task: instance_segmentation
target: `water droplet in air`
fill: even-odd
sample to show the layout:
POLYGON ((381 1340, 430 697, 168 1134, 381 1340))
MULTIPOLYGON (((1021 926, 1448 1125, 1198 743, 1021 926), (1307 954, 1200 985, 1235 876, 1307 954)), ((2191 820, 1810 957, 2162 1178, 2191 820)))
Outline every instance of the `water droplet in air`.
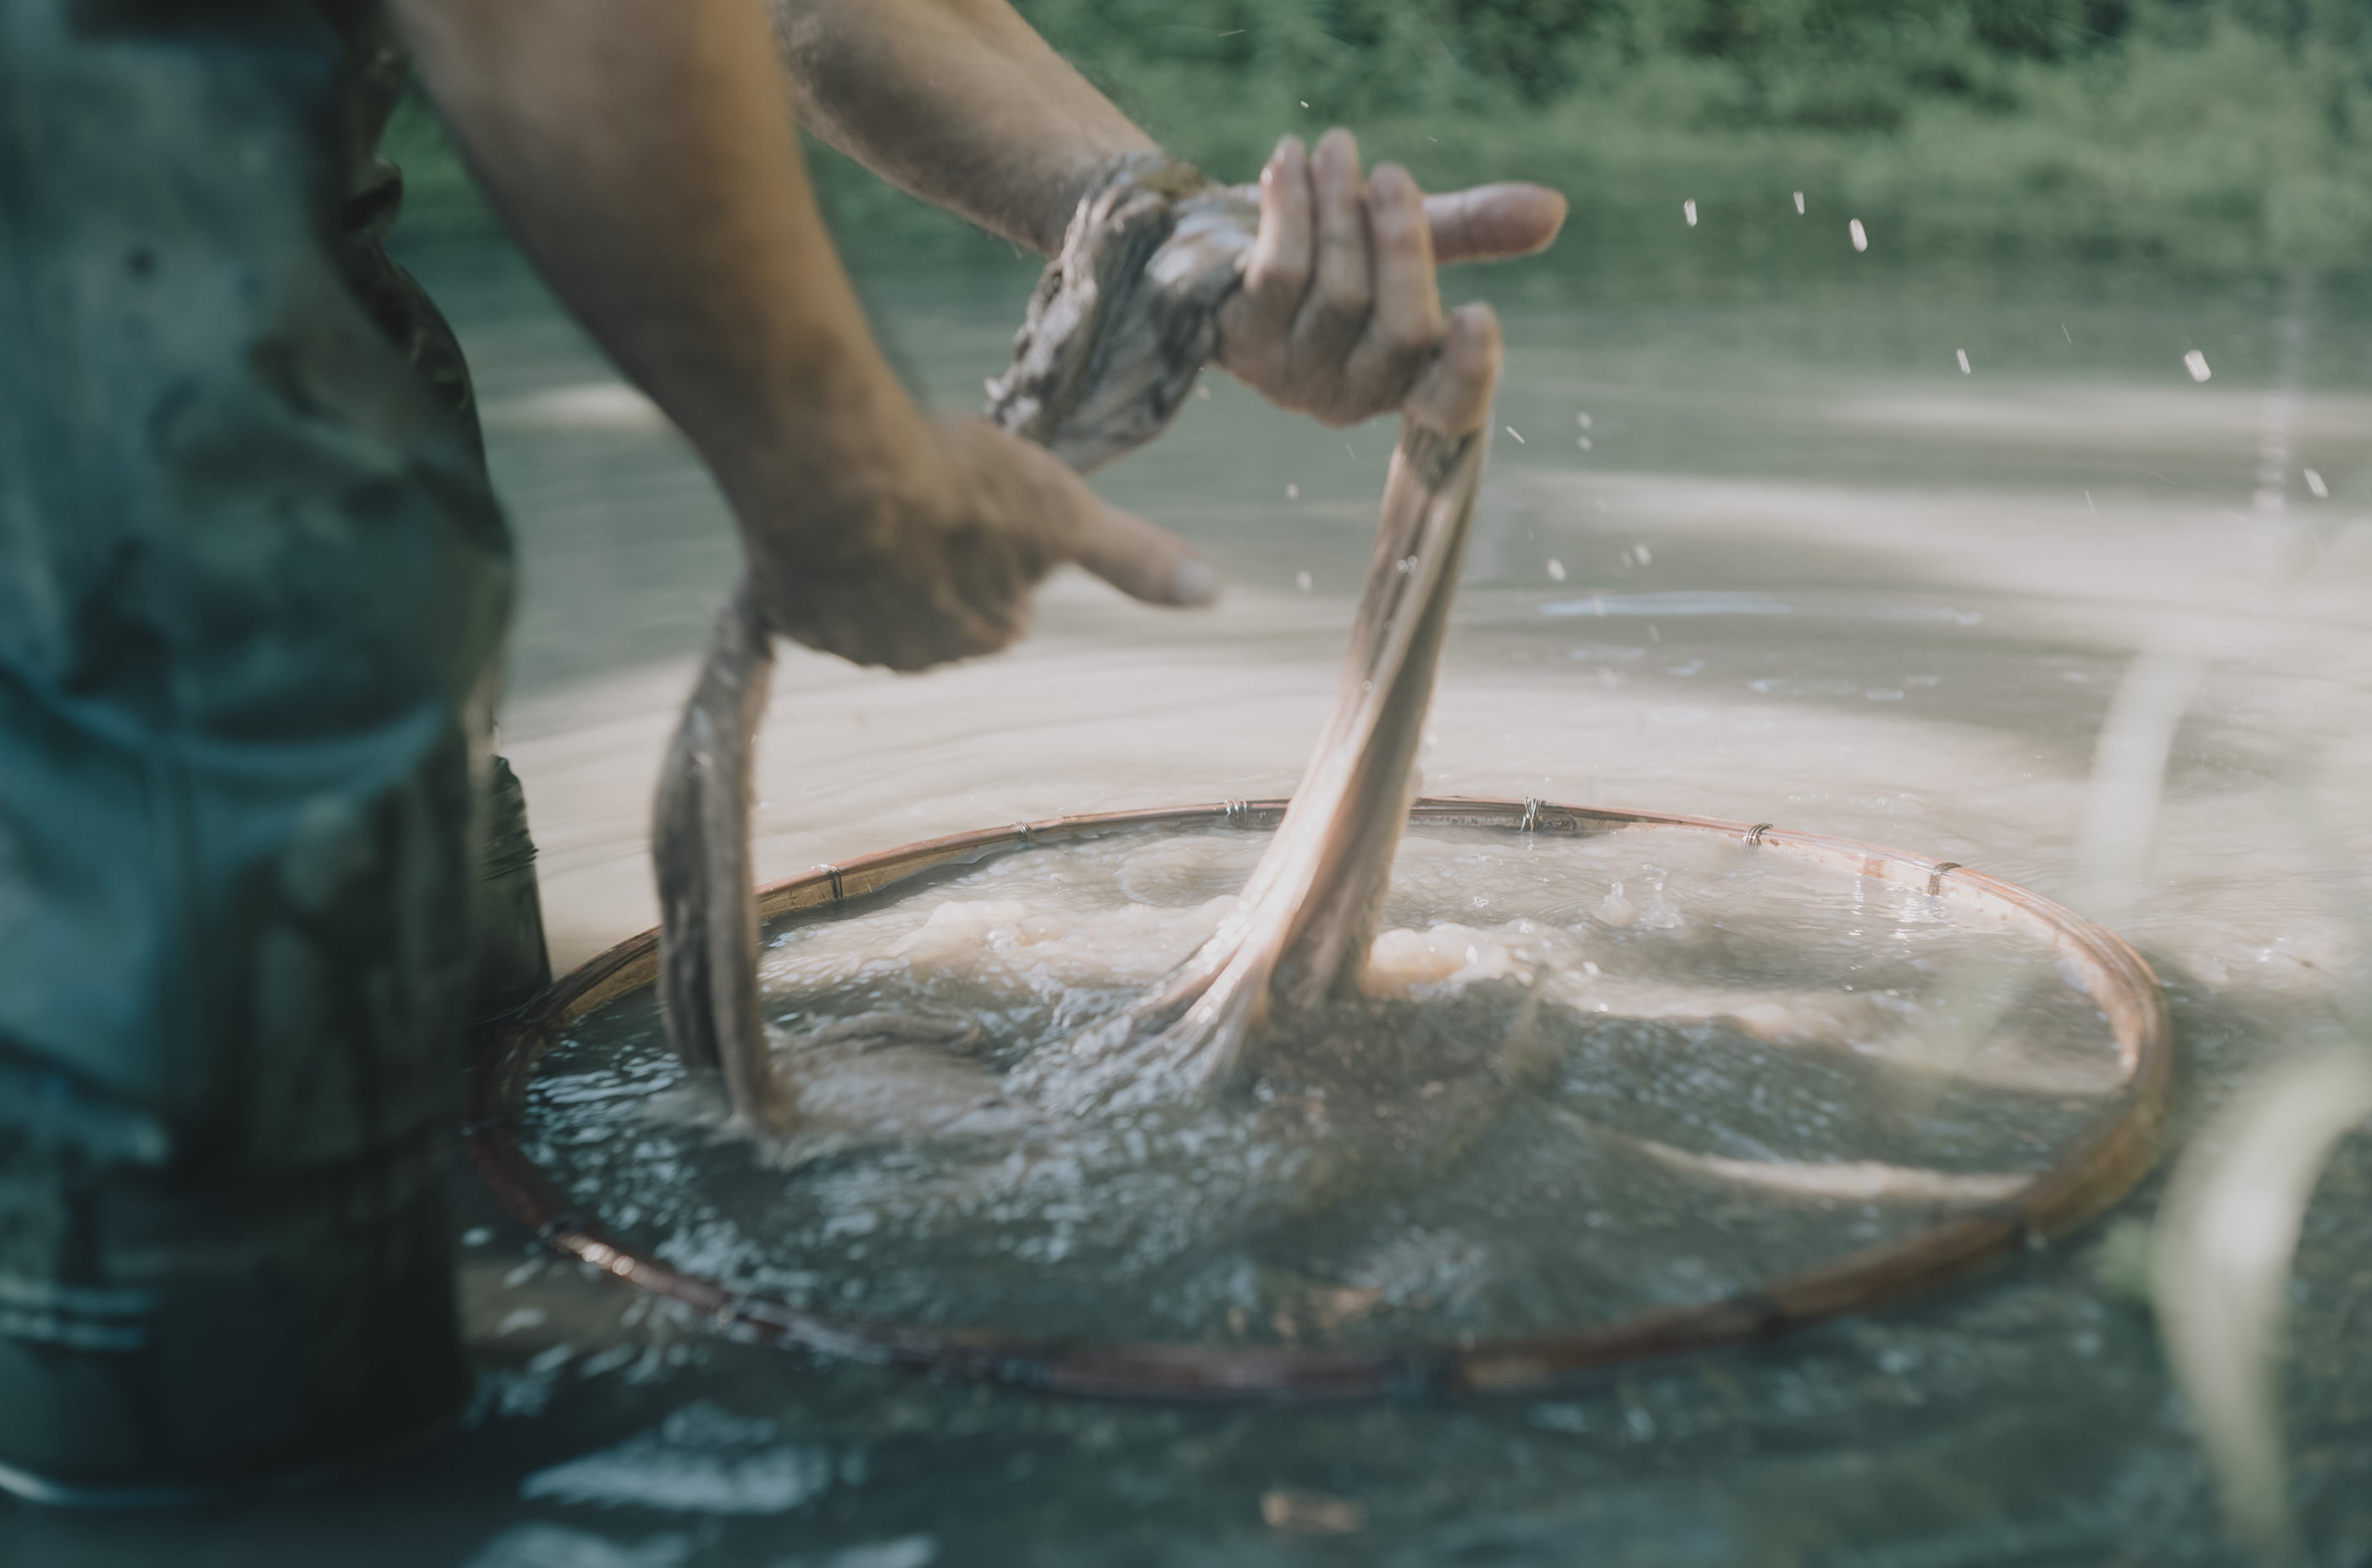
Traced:
POLYGON ((1963 348, 1956 350, 1956 354, 1959 369, 1963 375, 1971 374, 1971 368, 1966 350, 1963 348))
POLYGON ((2325 481, 2319 471, 2311 468, 2307 468, 2302 470, 2305 481, 2312 495, 2318 499, 2327 499, 2330 494, 2325 481))
POLYGON ((1794 208, 1799 215, 1806 214, 1806 202, 1804 193, 1800 190, 1793 192, 1794 208))
POLYGON ((1296 574, 1296 585, 1299 592, 1306 594, 1311 593, 1313 587, 1313 577, 1311 573, 1305 570, 1296 574))
POLYGON ((1510 424, 1504 427, 1507 434, 1520 445, 1527 444, 1524 437, 1510 424))
POLYGON ((1593 912, 1598 920, 1607 925, 1619 928, 1634 923, 1637 918, 1635 910, 1623 895, 1622 883, 1617 878, 1612 883, 1610 890, 1593 912))
POLYGON ((2197 383, 2203 383, 2210 378, 2212 372, 2203 353, 2195 349, 2186 352, 2183 363, 2192 378, 2197 383))
POLYGON ((1693 199, 1684 200, 1683 208, 1685 221, 1688 226, 1695 226, 1698 222, 1697 205, 1693 199))
POLYGON ((1300 493, 1297 483, 1288 483, 1285 488, 1285 494, 1288 500, 1298 500, 1300 493))
POLYGON ((1868 241, 1866 232, 1861 219, 1854 218, 1849 221, 1849 234, 1853 247, 1856 252, 1866 251, 1868 247, 1868 241))
POLYGON ((1551 557, 1546 563, 1547 574, 1553 582, 1562 583, 1565 581, 1567 576, 1566 570, 1560 559, 1551 557))

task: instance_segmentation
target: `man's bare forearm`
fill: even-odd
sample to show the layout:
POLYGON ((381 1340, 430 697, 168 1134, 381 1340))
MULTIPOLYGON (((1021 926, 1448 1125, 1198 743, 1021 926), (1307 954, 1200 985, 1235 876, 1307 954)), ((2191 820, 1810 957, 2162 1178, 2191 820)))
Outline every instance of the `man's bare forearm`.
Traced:
POLYGON ((770 465, 807 465, 815 472, 762 476, 825 499, 830 488, 893 456, 923 423, 879 354, 816 211, 763 16, 750 0, 398 0, 396 10, 426 85, 514 233, 563 298, 625 372, 671 414, 731 488, 770 465))
POLYGON ((1098 173, 1122 156, 1155 149, 1156 144, 1048 46, 1004 0, 768 0, 805 125, 824 140, 903 189, 1041 253, 1057 249, 1075 206, 1098 173))

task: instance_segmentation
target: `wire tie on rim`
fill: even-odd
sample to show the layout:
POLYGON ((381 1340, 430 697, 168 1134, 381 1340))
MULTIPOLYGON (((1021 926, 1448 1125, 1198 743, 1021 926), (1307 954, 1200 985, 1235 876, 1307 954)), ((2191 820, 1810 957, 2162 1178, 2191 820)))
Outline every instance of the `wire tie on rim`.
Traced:
POLYGON ((1524 800, 1522 816, 1517 829, 1517 832, 1531 833, 1541 830, 1541 816, 1545 803, 1538 797, 1528 797, 1524 800))
POLYGON ((1940 896, 1942 878, 1948 872, 1963 868, 1961 863, 1947 861, 1937 863, 1930 868, 1926 891, 1929 897, 1940 896))
POLYGON ((843 901, 845 895, 843 877, 841 867, 835 864, 818 864, 815 869, 827 875, 829 880, 832 904, 837 905, 843 901))
POLYGON ((1026 822, 1016 822, 1011 830, 1018 835, 1021 847, 1026 849, 1033 846, 1033 830, 1030 823, 1026 822))
POLYGON ((1250 822, 1250 807, 1247 799, 1230 799, 1224 803, 1224 818, 1228 826, 1238 828, 1248 828, 1250 822))
POLYGON ((1773 823, 1766 821, 1752 825, 1743 836, 1743 843, 1749 847, 1758 847, 1763 841, 1764 835, 1774 827, 1773 823))

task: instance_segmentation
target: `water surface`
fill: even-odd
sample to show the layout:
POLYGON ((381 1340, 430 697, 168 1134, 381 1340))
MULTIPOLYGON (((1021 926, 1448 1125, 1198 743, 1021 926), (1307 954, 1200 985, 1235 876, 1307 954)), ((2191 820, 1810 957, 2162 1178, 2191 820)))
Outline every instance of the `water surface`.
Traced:
MULTIPOLYGON (((2160 970, 2176 1007, 2186 1123, 2256 1061, 2340 1030, 2333 997, 2360 962, 2372 656, 2372 312, 2337 284, 2181 285, 2129 270, 2025 275, 1889 256, 1622 283, 1590 265, 1464 276, 1499 299, 1510 345, 1496 440, 1424 761, 1426 789, 1686 811, 1870 839, 2011 877, 2115 920, 2160 970)), ((467 1311, 483 1389, 471 1430, 392 1476, 338 1493, 172 1523, 4 1516, 15 1562, 615 1565, 1822 1563, 1867 1567, 2222 1562, 2204 1470, 2138 1294, 2145 1190, 2087 1235, 1936 1300, 1760 1349, 1634 1370, 1551 1400, 1223 1412, 1092 1406, 927 1383, 736 1343, 543 1256, 464 1180, 467 1311)), ((1068 812, 1280 794, 1292 785, 1330 695, 1382 480, 1386 428, 1328 433, 1216 378, 1168 439, 1099 479, 1108 494, 1192 538, 1232 581, 1212 613, 1151 612, 1076 576, 1049 586, 1034 639, 1011 656, 913 679, 788 655, 761 757, 760 870, 769 877, 924 836, 1068 812)), ((505 730, 542 841, 546 909, 564 967, 652 922, 643 836, 654 759, 733 557, 723 510, 680 441, 649 417, 509 259, 447 251, 420 259, 471 347, 526 571, 505 730)), ((2371 1376, 2351 1348, 2372 1250, 2372 1154, 2357 1141, 2326 1180, 2301 1251, 2289 1417, 2309 1531, 2328 1562, 2372 1546, 2371 1376)), ((913 377, 943 407, 967 407, 1001 357, 1029 277, 1019 267, 875 285, 876 304, 913 377)))

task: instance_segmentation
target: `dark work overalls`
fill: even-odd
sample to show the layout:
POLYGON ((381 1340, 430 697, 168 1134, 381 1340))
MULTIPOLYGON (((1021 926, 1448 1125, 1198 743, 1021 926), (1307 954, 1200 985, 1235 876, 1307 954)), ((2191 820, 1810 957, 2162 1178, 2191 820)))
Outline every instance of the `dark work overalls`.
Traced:
MULTIPOLYGON (((453 1046, 472 1009, 475 880, 498 774, 485 741, 512 573, 457 349, 427 302, 378 249, 400 190, 374 146, 404 74, 375 7, 330 0, 0 0, 0 1482, 32 1496, 123 1500, 243 1485, 349 1461, 432 1431, 465 1400, 442 1158, 453 1046)), ((516 993, 542 964, 540 928, 493 982, 516 993)))

